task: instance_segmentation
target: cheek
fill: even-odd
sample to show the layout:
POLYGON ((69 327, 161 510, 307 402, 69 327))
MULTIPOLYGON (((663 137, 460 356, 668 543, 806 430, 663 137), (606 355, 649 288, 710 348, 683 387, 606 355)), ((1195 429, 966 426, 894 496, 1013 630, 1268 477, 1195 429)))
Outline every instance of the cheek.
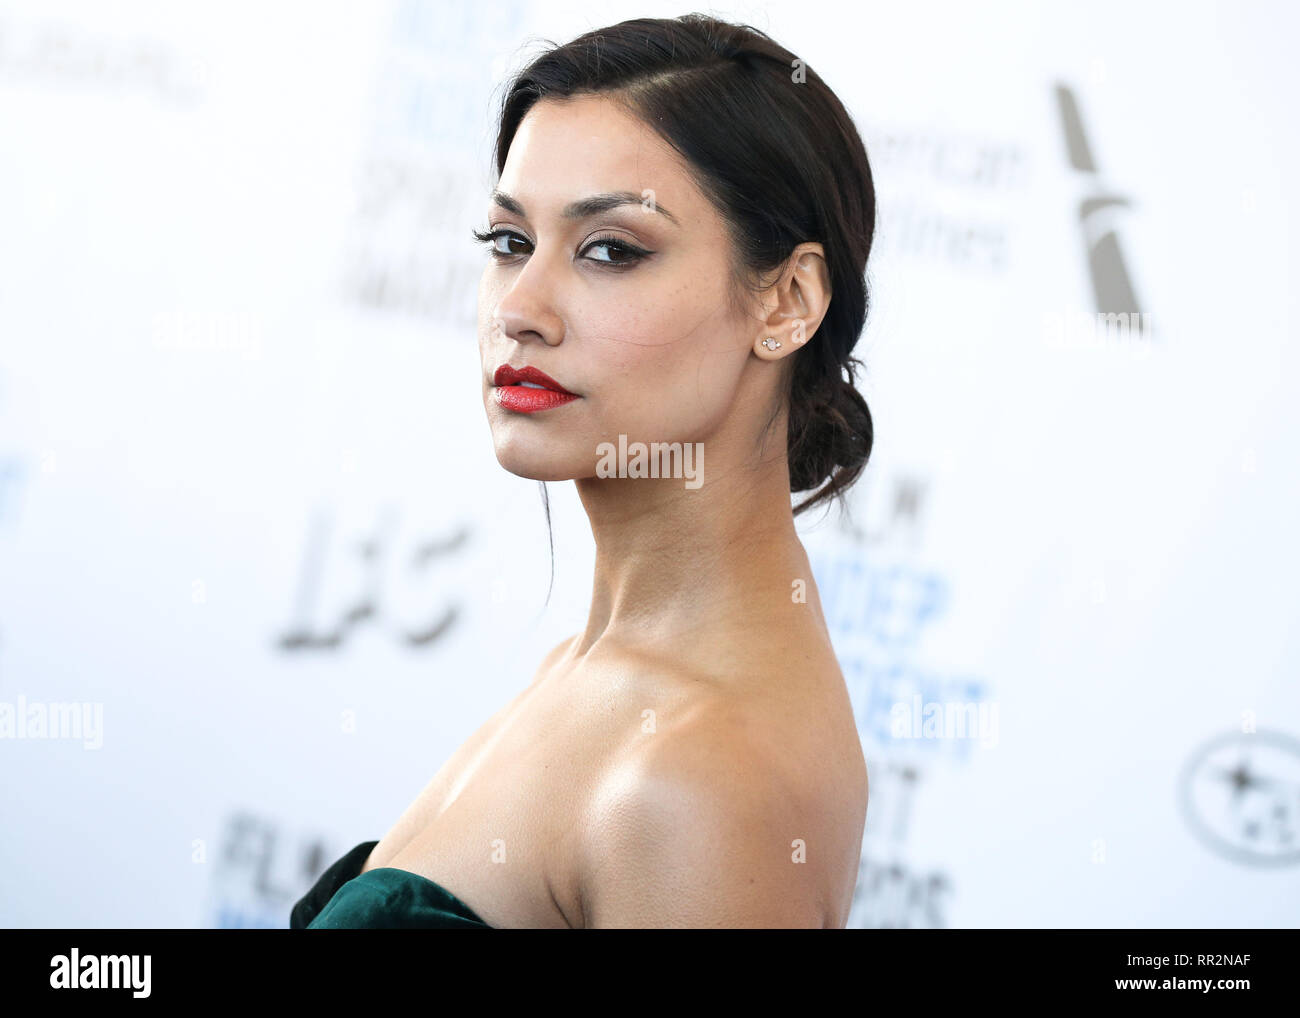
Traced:
POLYGON ((491 281, 489 270, 485 270, 480 278, 477 301, 477 331, 480 350, 484 351, 493 334, 494 326, 491 316, 493 310, 499 303, 499 287, 491 281))
POLYGON ((748 347, 737 340, 736 324, 719 310, 719 301, 685 300, 679 295, 650 307, 624 306, 620 313, 588 321, 593 349, 599 350, 602 380, 599 419, 602 430, 648 441, 696 440, 716 427, 734 400, 748 347))

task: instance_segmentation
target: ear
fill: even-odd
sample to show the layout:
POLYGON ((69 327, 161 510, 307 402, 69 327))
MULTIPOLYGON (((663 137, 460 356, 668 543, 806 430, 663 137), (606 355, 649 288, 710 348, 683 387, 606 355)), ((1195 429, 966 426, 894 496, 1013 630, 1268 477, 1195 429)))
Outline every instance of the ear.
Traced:
POLYGON ((822 244, 806 241, 795 248, 776 281, 763 295, 763 306, 767 313, 762 328, 754 338, 753 351, 763 360, 777 360, 789 355, 811 339, 823 320, 831 299, 830 278, 822 244))

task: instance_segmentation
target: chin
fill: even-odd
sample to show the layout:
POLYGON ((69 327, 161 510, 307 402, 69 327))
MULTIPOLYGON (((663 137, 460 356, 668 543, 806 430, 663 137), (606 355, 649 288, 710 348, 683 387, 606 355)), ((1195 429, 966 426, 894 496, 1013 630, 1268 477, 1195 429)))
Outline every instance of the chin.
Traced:
POLYGON ((505 427, 493 429, 493 440, 497 460, 504 470, 523 478, 542 481, 564 481, 592 475, 595 467, 589 456, 585 458, 575 453, 556 448, 556 443, 540 434, 520 435, 515 428, 505 427))

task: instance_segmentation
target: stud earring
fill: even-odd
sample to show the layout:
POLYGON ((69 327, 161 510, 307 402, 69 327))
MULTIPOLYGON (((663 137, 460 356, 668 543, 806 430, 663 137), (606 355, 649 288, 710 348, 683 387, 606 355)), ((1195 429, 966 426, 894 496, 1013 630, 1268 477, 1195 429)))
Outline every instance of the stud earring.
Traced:
POLYGON ((768 337, 762 340, 762 345, 770 351, 774 351, 783 345, 772 337, 768 337))

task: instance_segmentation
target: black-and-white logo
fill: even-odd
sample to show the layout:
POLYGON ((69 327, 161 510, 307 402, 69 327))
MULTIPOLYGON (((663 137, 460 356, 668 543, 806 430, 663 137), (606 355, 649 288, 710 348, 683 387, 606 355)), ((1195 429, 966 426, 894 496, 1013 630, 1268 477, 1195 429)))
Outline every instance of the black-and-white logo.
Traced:
POLYGON ((1285 865, 1300 862, 1300 741, 1279 732, 1262 731, 1247 733, 1233 733, 1210 741, 1191 757, 1180 779, 1180 800, 1189 825, 1205 844, 1229 859, 1247 865, 1285 865))

